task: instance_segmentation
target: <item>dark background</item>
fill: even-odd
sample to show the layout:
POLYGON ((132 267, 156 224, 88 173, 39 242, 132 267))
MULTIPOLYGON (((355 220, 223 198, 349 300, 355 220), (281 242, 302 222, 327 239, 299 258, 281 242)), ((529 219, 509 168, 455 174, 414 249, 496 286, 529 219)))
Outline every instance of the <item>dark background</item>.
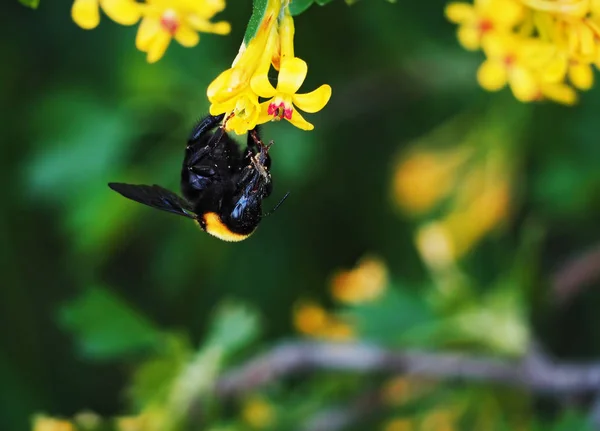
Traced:
MULTIPOLYGON (((527 297, 529 328, 550 351, 562 357, 588 358, 600 354, 600 339, 597 335, 599 296, 592 283, 565 306, 553 304, 550 278, 566 260, 594 246, 600 234, 599 93, 595 89, 584 94, 575 108, 547 103, 519 105, 506 90, 497 95, 479 89, 474 75, 483 55, 462 50, 455 39, 454 28, 443 16, 445 1, 403 2, 363 1, 349 7, 339 0, 325 7, 313 7, 296 19, 296 54, 310 64, 304 92, 328 82, 333 88, 332 100, 322 112, 304 117, 315 124, 315 132, 303 132, 286 123, 268 124, 262 129, 266 139, 272 139, 274 194, 266 203, 267 210, 289 189, 290 197, 249 240, 236 244, 223 243, 199 231, 192 223, 127 201, 108 189, 108 181, 156 183, 176 190, 185 140, 193 123, 207 113, 206 86, 229 65, 237 52, 251 8, 250 1, 231 0, 220 17, 233 23, 230 36, 201 35, 200 45, 188 50, 173 42, 162 60, 150 66, 134 44, 136 28, 116 25, 105 16, 93 32, 79 29, 70 19, 70 2, 43 1, 35 12, 12 1, 4 2, 0 32, 0 107, 2 114, 0 169, 3 196, 0 217, 0 430, 26 429, 30 416, 38 411, 66 417, 86 408, 107 416, 126 410, 121 391, 131 370, 127 362, 95 362, 81 353, 61 321, 61 308, 89 287, 107 288, 163 328, 188 330, 195 342, 202 337, 210 310, 224 297, 235 297, 254 304, 265 317, 264 340, 293 335, 292 309, 299 297, 313 297, 328 305, 327 281, 335 269, 352 267, 365 253, 376 253, 386 261, 393 278, 416 288, 434 283, 412 240, 419 222, 398 210, 389 192, 397 154, 440 125, 466 112, 468 127, 486 129, 481 114, 494 106, 508 117, 519 112, 518 127, 509 127, 514 209, 504 226, 466 256, 463 267, 483 286, 505 270, 532 218, 544 236, 527 266, 540 264, 534 294, 527 297)), ((446 147, 457 146, 460 135, 447 137, 446 147)))

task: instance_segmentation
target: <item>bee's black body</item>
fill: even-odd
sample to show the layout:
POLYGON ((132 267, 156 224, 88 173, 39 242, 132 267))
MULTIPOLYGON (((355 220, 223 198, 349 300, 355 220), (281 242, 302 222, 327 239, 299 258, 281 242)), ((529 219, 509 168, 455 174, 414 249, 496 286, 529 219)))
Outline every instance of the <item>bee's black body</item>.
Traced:
POLYGON ((241 152, 237 144, 227 135, 222 126, 217 127, 223 119, 223 115, 217 116, 209 115, 195 127, 188 141, 181 173, 181 189, 183 198, 159 186, 135 185, 119 183, 109 183, 111 188, 129 199, 163 210, 194 219, 206 232, 226 241, 240 241, 252 234, 262 218, 262 200, 271 194, 272 187, 268 149, 260 140, 257 129, 249 132, 246 152, 241 152))

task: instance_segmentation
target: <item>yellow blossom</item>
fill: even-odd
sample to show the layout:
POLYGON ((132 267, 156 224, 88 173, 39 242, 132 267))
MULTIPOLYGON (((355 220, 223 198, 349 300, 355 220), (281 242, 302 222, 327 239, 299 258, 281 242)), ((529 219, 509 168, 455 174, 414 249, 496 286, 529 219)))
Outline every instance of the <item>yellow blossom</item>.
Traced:
POLYGON ((458 31, 458 37, 460 42, 466 49, 473 50, 478 49, 484 37, 493 32, 508 32, 523 18, 524 8, 522 4, 516 0, 475 0, 473 5, 462 2, 454 2, 449 4, 446 9, 446 15, 450 21, 460 24, 458 31))
POLYGON ((142 9, 143 18, 136 37, 136 47, 140 50, 147 53, 147 61, 153 63, 159 60, 164 54, 172 38, 185 47, 194 47, 199 41, 198 32, 225 34, 229 33, 230 27, 229 23, 223 21, 214 23, 210 21, 214 15, 225 8, 225 0, 147 0, 142 9))
POLYGON ((336 341, 340 342, 353 340, 355 337, 355 332, 353 327, 349 323, 334 317, 329 319, 328 323, 320 332, 316 334, 316 337, 331 341, 336 341))
POLYGON ((538 99, 540 95, 540 77, 536 72, 536 66, 551 61, 551 47, 538 40, 529 39, 525 40, 511 35, 498 36, 488 37, 482 45, 488 59, 480 66, 477 76, 481 86, 490 91, 496 91, 508 84, 517 99, 524 102, 532 101, 538 99))
POLYGON ((145 426, 147 423, 146 417, 142 415, 136 416, 121 417, 116 420, 116 427, 118 431, 144 431, 145 426))
POLYGON ((304 130, 311 130, 315 127, 303 118, 294 106, 308 113, 314 113, 320 111, 327 103, 331 96, 331 87, 325 84, 310 93, 302 94, 296 94, 307 74, 307 64, 299 58, 282 58, 278 77, 277 88, 273 88, 265 75, 259 75, 254 77, 251 82, 252 89, 260 96, 270 99, 261 104, 261 110, 258 120, 258 125, 273 120, 286 119, 295 126, 304 130))
POLYGON ((508 84, 517 99, 524 102, 547 99, 571 105, 577 101, 577 94, 571 85, 579 90, 589 90, 594 84, 593 66, 600 67, 600 0, 474 0, 474 4, 452 2, 445 11, 448 19, 460 25, 458 32, 459 42, 468 49, 483 48, 487 58, 478 70, 478 81, 484 89, 495 92, 508 84))
POLYGON ((255 396, 245 401, 242 410, 242 419, 251 427, 255 429, 262 429, 270 427, 273 423, 275 419, 275 413, 273 407, 263 398, 255 396))
POLYGON ((411 214, 421 214, 430 210, 441 200, 448 195, 455 185, 459 172, 460 167, 465 161, 470 153, 464 149, 461 148, 447 151, 415 150, 404 156, 395 170, 393 182, 393 197, 398 205, 411 214))
POLYGON ((582 18, 590 11, 590 5, 588 0, 521 0, 523 4, 528 6, 535 10, 564 15, 566 16, 582 18))
POLYGON ((388 272, 386 266, 379 258, 368 257, 361 260, 355 269, 348 271, 340 271, 333 276, 331 283, 332 296, 338 300, 345 303, 359 303, 372 300, 381 296, 387 286, 388 280, 388 272))
POLYGON ((483 192, 469 202, 456 208, 442 220, 431 222, 418 229, 416 237, 417 248, 427 263, 434 268, 442 268, 447 267, 474 247, 485 235, 499 224, 508 215, 510 200, 509 187, 506 181, 499 180, 497 183, 487 186, 483 192))
POLYGON ((310 337, 338 341, 345 341, 354 338, 354 330, 350 324, 337 316, 329 314, 324 308, 317 304, 312 302, 305 302, 297 306, 293 314, 294 325, 299 332, 310 337))
POLYGON ((296 94, 306 77, 308 68, 306 62, 299 58, 295 57, 293 48, 294 28, 293 20, 286 7, 279 26, 279 60, 275 64, 279 71, 276 89, 272 86, 266 74, 259 74, 253 77, 251 81, 252 90, 261 97, 270 99, 260 104, 261 108, 258 125, 269 121, 285 119, 297 127, 304 130, 311 130, 315 127, 305 120, 298 111, 294 109, 294 105, 305 112, 312 113, 320 111, 327 103, 331 96, 331 87, 325 84, 310 93, 302 94, 296 94))
POLYGON ((328 316, 326 311, 318 304, 311 302, 306 302, 299 305, 294 312, 294 325, 298 331, 306 335, 314 335, 320 332, 327 324, 328 316))
POLYGON ((452 411, 445 409, 438 409, 440 410, 435 410, 427 414, 424 418, 419 429, 423 431, 452 431, 456 430, 455 424, 456 418, 456 413, 452 411))
POLYGON ((225 128, 239 134, 244 133, 259 124, 284 118, 303 130, 313 130, 313 125, 307 122, 295 108, 311 113, 318 112, 326 105, 331 95, 331 86, 323 85, 316 90, 306 94, 296 94, 306 77, 308 67, 304 61, 294 56, 294 23, 288 7, 290 3, 279 0, 268 0, 264 15, 256 33, 250 40, 243 44, 231 68, 220 74, 208 87, 207 96, 211 103, 210 114, 215 115, 226 113, 229 120, 225 123, 225 128), (276 88, 270 83, 268 75, 271 65, 279 71, 276 88), (259 104, 259 97, 269 99, 259 104))
POLYGON ((277 47, 278 41, 278 35, 276 27, 276 22, 281 6, 280 0, 269 0, 266 13, 255 37, 250 40, 247 46, 243 44, 231 68, 223 72, 208 86, 207 93, 208 98, 211 103, 210 110, 211 115, 217 115, 228 112, 227 118, 231 117, 225 124, 226 130, 234 130, 238 135, 255 128, 259 117, 260 107, 257 94, 250 88, 250 81, 253 76, 264 76, 266 80, 271 63, 272 57, 277 47))
POLYGON ((33 426, 33 431, 75 431, 74 427, 69 421, 62 420, 43 416, 39 416, 35 418, 33 426))
POLYGON ((412 423, 409 419, 401 418, 397 418, 387 422, 383 428, 383 431, 411 431, 416 430, 412 423))
POLYGON ((141 8, 140 4, 133 0, 75 0, 72 6, 71 12, 72 18, 76 24, 85 29, 93 29, 100 23, 100 8, 114 21, 123 25, 131 25, 136 23, 139 19, 141 15, 141 8))

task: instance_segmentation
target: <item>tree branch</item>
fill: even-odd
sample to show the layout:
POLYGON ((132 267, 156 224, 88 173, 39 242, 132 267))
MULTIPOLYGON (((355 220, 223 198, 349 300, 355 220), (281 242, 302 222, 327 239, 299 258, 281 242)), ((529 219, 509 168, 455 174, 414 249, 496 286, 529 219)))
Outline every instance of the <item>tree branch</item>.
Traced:
POLYGON ((355 344, 302 341, 295 341, 280 345, 225 374, 217 384, 217 393, 222 397, 232 397, 294 374, 319 370, 344 371, 359 373, 398 373, 442 379, 492 383, 500 385, 518 387, 540 394, 569 395, 597 392, 600 388, 600 363, 584 363, 554 362, 536 352, 532 352, 522 360, 505 360, 492 357, 436 352, 406 351, 394 351, 370 344, 360 343, 355 344))
POLYGON ((563 304, 567 302, 577 295, 586 286, 600 279, 600 244, 593 248, 579 255, 565 263, 552 277, 553 290, 556 298, 559 303, 563 304))

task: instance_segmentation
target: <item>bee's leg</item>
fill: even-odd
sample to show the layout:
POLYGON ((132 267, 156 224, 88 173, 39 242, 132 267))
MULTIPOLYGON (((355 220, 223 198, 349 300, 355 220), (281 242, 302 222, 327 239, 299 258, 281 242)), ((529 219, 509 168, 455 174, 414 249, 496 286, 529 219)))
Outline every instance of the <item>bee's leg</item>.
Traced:
POLYGON ((262 143, 260 136, 260 126, 256 125, 254 129, 248 131, 247 138, 247 149, 253 153, 253 154, 257 152, 258 148, 262 143))
POLYGON ((199 122, 194 128, 188 140, 188 148, 202 140, 206 133, 211 130, 215 128, 224 118, 224 114, 219 114, 221 115, 215 116, 209 115, 199 122))
POLYGON ((271 156, 267 153, 272 143, 272 141, 269 145, 265 145, 261 139, 260 134, 259 126, 256 126, 253 130, 249 131, 248 134, 247 144, 248 152, 246 153, 245 160, 247 163, 251 163, 250 157, 257 157, 261 153, 265 153, 265 158, 264 165, 268 170, 271 165, 271 156))
POLYGON ((224 129, 220 126, 211 136, 210 131, 216 127, 220 121, 224 118, 224 114, 217 116, 207 116, 197 125, 195 127, 188 141, 184 162, 184 166, 189 169, 208 154, 221 139, 224 133, 224 129))

